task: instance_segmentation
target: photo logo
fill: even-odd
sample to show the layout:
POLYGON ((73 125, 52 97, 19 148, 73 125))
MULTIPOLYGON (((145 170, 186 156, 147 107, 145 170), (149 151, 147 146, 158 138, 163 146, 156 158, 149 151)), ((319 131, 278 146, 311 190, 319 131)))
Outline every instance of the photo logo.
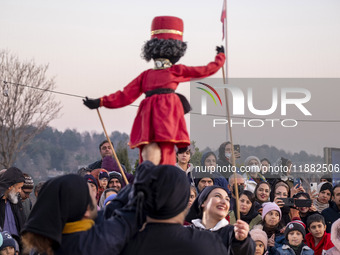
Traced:
MULTIPOLYGON (((260 109, 255 107, 256 103, 256 98, 254 97, 253 88, 249 87, 244 88, 245 92, 241 88, 231 84, 225 85, 226 84, 212 85, 201 82, 195 82, 207 88, 197 87, 195 88, 202 90, 207 93, 202 94, 201 95, 201 115, 207 115, 207 94, 212 98, 216 106, 218 105, 213 94, 217 97, 222 107, 222 101, 216 89, 226 89, 231 93, 232 101, 232 116, 245 116, 245 110, 247 109, 249 113, 259 117, 254 119, 244 120, 240 122, 239 121, 230 120, 236 124, 251 127, 262 127, 267 123, 271 124, 271 127, 274 127, 276 122, 280 122, 282 127, 296 127, 298 123, 296 119, 287 119, 279 118, 271 119, 266 117, 278 111, 282 117, 287 117, 287 108, 294 108, 305 116, 310 116, 313 114, 307 109, 306 105, 311 99, 311 95, 310 91, 304 88, 288 87, 277 88, 272 86, 271 91, 271 97, 265 98, 269 101, 271 98, 271 105, 260 109)), ((213 126, 220 125, 224 125, 229 122, 225 119, 214 119, 213 126)))
MULTIPOLYGON (((204 94, 203 93, 201 100, 201 113, 202 115, 206 115, 207 113, 207 96, 204 94)), ((207 87, 208 88, 216 95, 219 100, 219 101, 222 107, 222 101, 219 95, 215 89, 211 86, 205 83, 201 82, 197 82, 197 83, 207 87)), ((199 87, 195 87, 198 89, 202 90, 207 93, 211 97, 215 104, 216 106, 217 104, 217 103, 214 97, 211 92, 210 92, 206 89, 199 87)))

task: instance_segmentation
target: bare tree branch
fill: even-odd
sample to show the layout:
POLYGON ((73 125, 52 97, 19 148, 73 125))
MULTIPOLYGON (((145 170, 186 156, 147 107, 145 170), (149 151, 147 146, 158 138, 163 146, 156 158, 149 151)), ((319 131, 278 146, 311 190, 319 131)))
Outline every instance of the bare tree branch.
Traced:
POLYGON ((17 56, 10 54, 8 51, 4 50, 0 52, 0 80, 1 84, 0 91, 1 92, 0 99, 0 166, 7 168, 11 166, 15 161, 17 154, 30 142, 32 138, 44 129, 48 125, 50 121, 57 117, 61 107, 60 103, 54 100, 54 95, 46 91, 55 89, 54 78, 48 78, 46 74, 49 65, 41 66, 37 66, 33 61, 25 62, 21 62, 17 56), (3 82, 4 81, 17 84, 23 84, 43 89, 37 90, 17 85, 9 85, 8 96, 5 96, 3 82))

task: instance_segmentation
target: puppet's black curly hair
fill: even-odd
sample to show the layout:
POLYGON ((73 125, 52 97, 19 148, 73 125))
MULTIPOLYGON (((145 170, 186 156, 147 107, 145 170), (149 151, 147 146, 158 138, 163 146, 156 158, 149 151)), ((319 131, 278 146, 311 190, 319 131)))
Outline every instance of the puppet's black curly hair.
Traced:
POLYGON ((142 53, 141 55, 144 60, 149 61, 152 59, 162 58, 166 58, 169 59, 172 64, 175 64, 185 53, 187 47, 187 43, 179 40, 169 39, 163 39, 153 38, 145 43, 142 49, 142 53))

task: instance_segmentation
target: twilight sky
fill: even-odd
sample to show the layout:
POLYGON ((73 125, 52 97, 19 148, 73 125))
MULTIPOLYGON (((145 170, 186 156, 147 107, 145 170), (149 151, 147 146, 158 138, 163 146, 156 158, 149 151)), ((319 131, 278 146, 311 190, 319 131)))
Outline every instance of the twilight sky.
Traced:
MULTIPOLYGON (((222 0, 171 1, 149 0, 144 1, 74 0, 47 1, 43 0, 1 0, 0 5, 0 49, 7 49, 24 60, 34 59, 37 64, 49 64, 49 76, 55 76, 57 91, 95 98, 106 95, 121 89, 144 70, 153 67, 153 63, 148 63, 140 58, 142 44, 150 38, 150 28, 153 17, 161 15, 178 16, 184 20, 184 41, 188 41, 188 51, 179 63, 190 65, 203 65, 214 59, 216 45, 223 45, 220 19, 222 0)), ((256 0, 228 0, 228 43, 229 77, 240 78, 340 78, 340 2, 336 0, 256 0)), ((301 126, 303 133, 290 131, 290 143, 265 138, 266 131, 235 131, 237 143, 248 145, 270 144, 293 152, 302 149, 308 152, 321 155, 323 146, 340 147, 339 135, 335 132, 340 128, 340 122, 327 122, 301 126), (301 138, 302 133, 304 138, 296 144, 294 138, 301 138)), ((91 111, 84 106, 79 98, 56 95, 56 99, 62 102, 63 107, 61 116, 50 124, 61 131, 69 128, 81 131, 102 131, 96 111, 91 111)), ((315 85, 309 88, 313 96, 309 106, 315 113, 311 119, 340 120, 338 97, 340 90, 339 86, 331 85, 323 87, 315 85)), ((115 130, 129 134, 137 107, 130 106, 117 110, 100 109, 109 134, 115 130)), ((190 83, 183 83, 177 91, 190 97, 190 83)), ((223 73, 219 72, 214 77, 221 77, 223 73)), ((133 104, 138 105, 143 96, 133 104)), ((261 101, 261 89, 257 95, 261 101)), ((274 130, 278 136, 282 130, 274 130)))

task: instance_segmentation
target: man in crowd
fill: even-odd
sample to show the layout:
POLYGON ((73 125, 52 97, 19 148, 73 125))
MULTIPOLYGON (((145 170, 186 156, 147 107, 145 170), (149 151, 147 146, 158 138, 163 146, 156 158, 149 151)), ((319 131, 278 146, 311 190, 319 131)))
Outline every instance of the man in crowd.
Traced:
MULTIPOLYGON (((228 188, 231 193, 230 206, 229 210, 231 211, 233 210, 234 212, 236 205, 236 201, 235 184, 234 186, 235 180, 235 175, 233 174, 229 176, 228 183, 228 188)), ((236 174, 236 180, 238 188, 238 194, 239 194, 244 190, 246 186, 245 184, 245 180, 242 175, 238 174, 236 174)))
POLYGON ((112 188, 118 191, 119 192, 122 188, 123 182, 121 174, 116 172, 111 172, 109 175, 109 179, 108 188, 112 188))
POLYGON ((100 168, 102 168, 102 161, 104 157, 108 156, 113 157, 113 153, 110 146, 109 142, 106 140, 102 141, 99 146, 99 150, 101 157, 101 159, 97 161, 96 161, 88 166, 88 168, 92 170, 100 168))
MULTIPOLYGON (((120 173, 120 170, 118 164, 114 158, 113 157, 113 152, 108 141, 106 140, 100 143, 99 148, 99 150, 101 155, 101 159, 89 165, 88 168, 92 170, 102 168, 108 171, 109 172, 116 172, 120 173)), ((133 182, 134 176, 131 174, 126 172, 125 166, 121 164, 121 166, 130 184, 131 183, 133 182)))
POLYGON ((327 227, 326 232, 330 233, 332 224, 338 219, 340 218, 340 183, 333 187, 333 194, 332 201, 330 201, 330 206, 326 209, 322 211, 322 215, 324 216, 327 227))
POLYGON ((19 198, 19 194, 23 185, 24 185, 25 178, 21 170, 15 167, 10 167, 5 171, 0 174, 0 226, 3 231, 8 231, 13 237, 18 237, 22 227, 25 221, 25 216, 23 210, 22 204, 19 198))
POLYGON ((24 174, 25 179, 23 187, 21 188, 20 195, 22 203, 25 216, 25 218, 27 218, 32 208, 32 202, 30 198, 30 194, 32 193, 34 187, 34 183, 32 177, 31 178, 28 174, 24 173, 23 176, 24 174))
POLYGON ((194 179, 195 185, 199 193, 206 187, 214 185, 214 178, 211 177, 211 174, 209 177, 197 178, 194 179))

